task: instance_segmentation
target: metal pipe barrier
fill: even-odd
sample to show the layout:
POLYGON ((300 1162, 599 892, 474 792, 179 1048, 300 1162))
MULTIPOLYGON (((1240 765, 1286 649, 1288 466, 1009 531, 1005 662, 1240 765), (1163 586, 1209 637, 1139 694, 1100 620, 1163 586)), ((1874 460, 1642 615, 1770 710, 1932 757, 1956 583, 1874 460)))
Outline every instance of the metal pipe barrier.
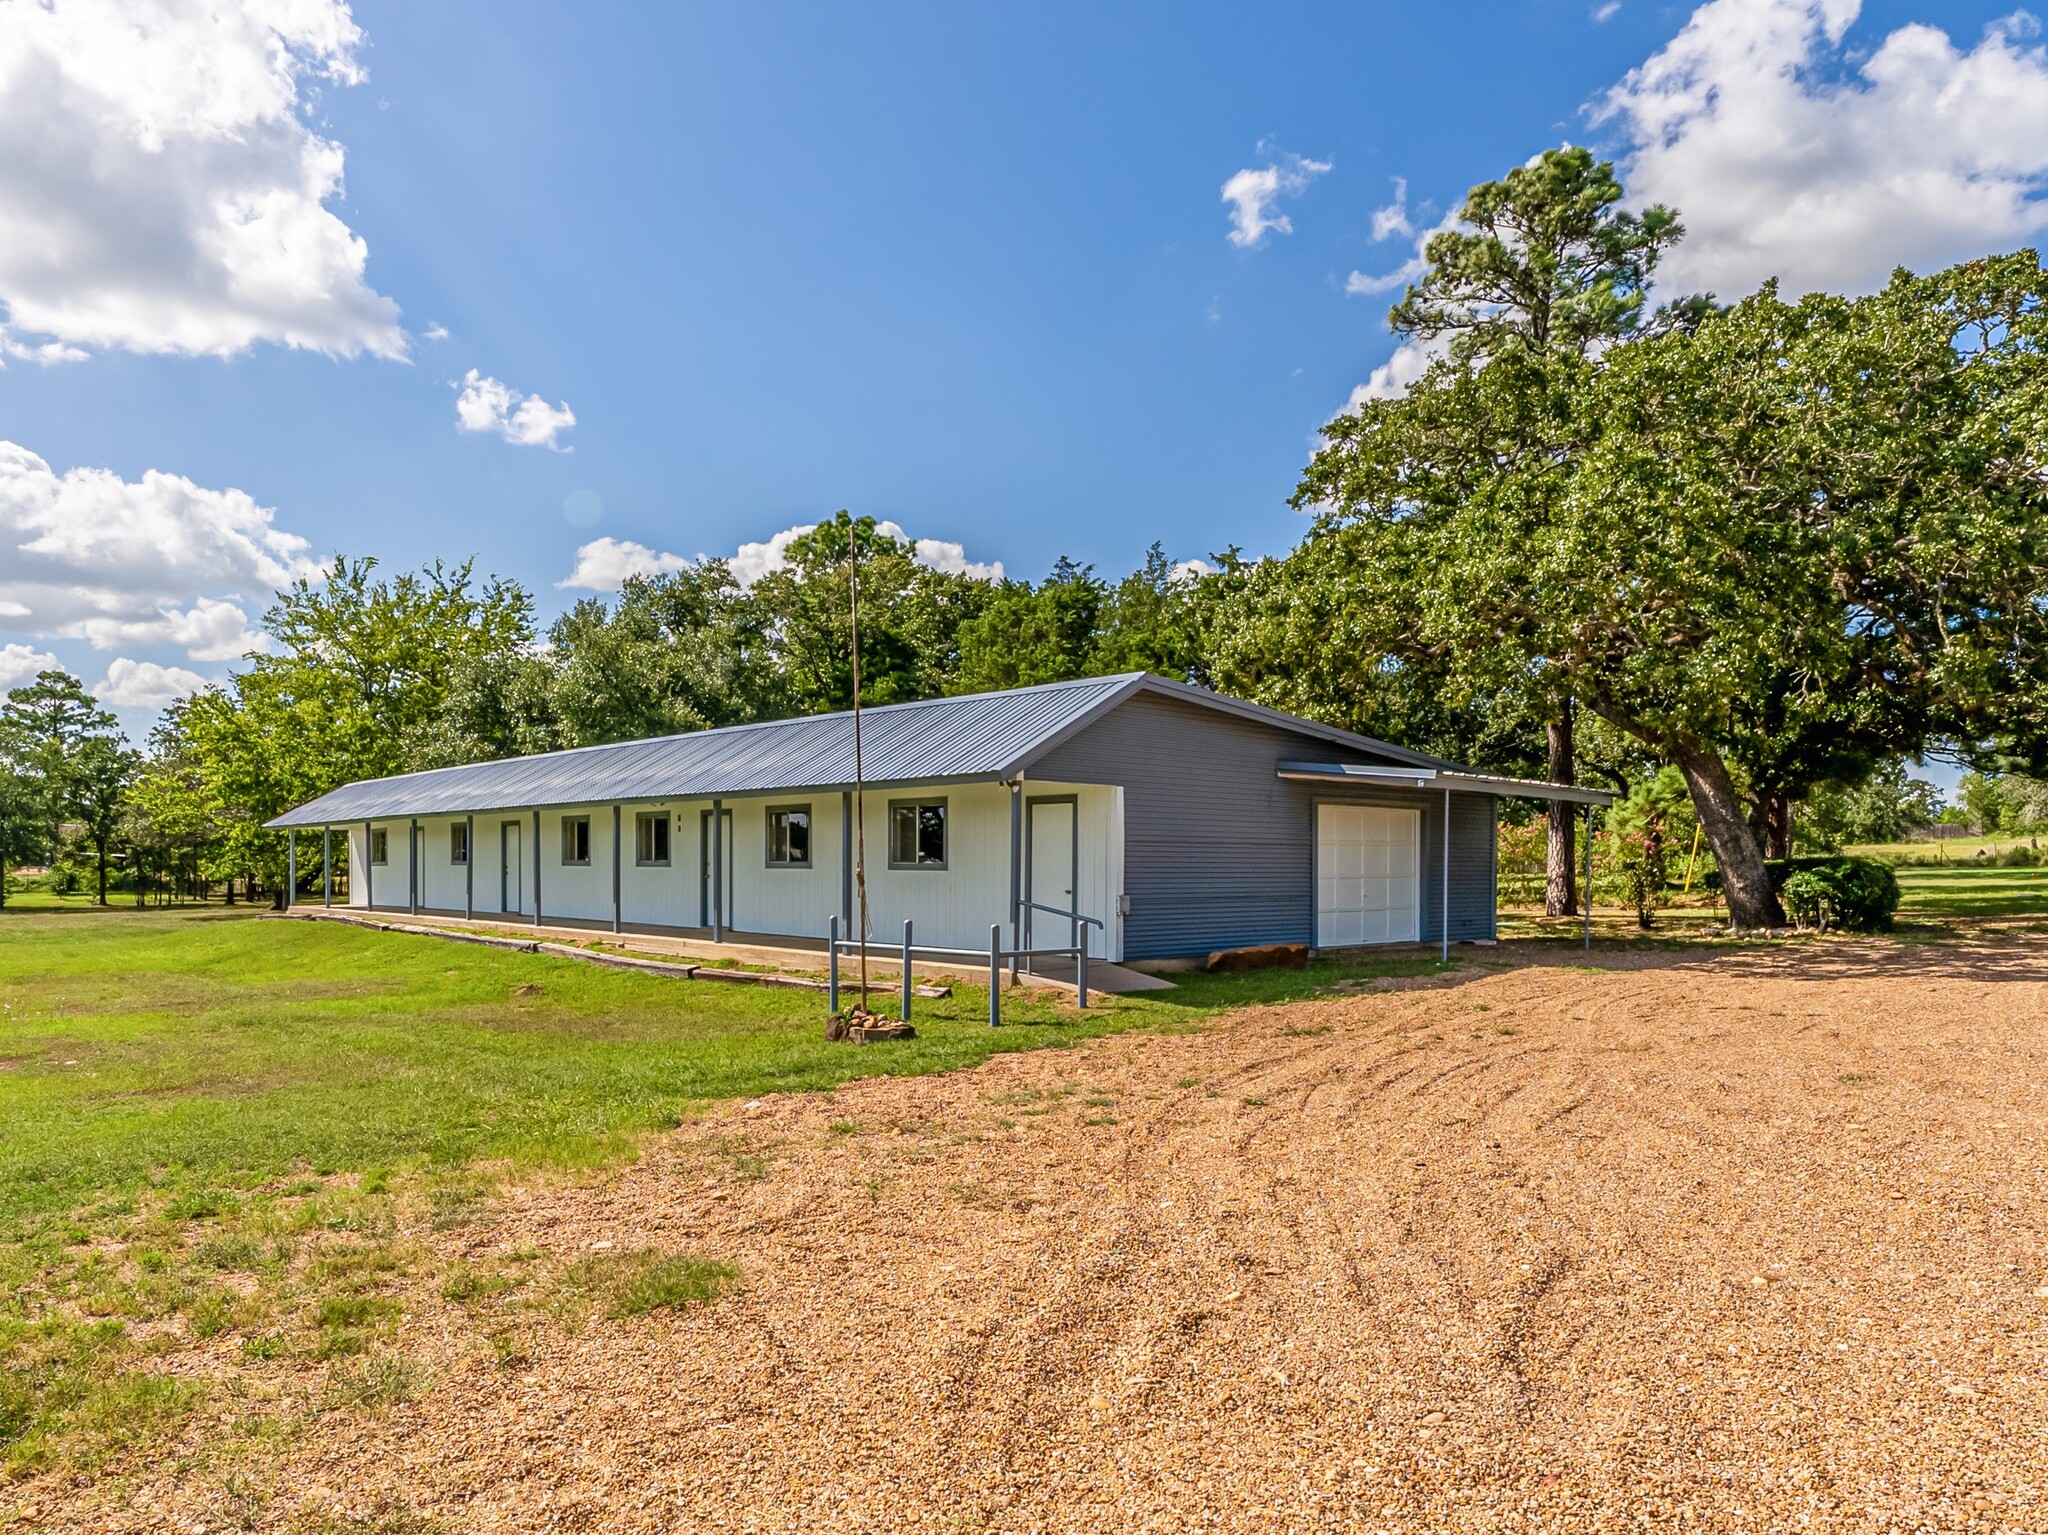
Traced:
MULTIPOLYGON (((912 994, 912 962, 919 959, 941 963, 977 962, 987 959, 990 979, 990 1026, 1000 1024, 1001 969, 1006 962, 1040 959, 1072 959, 1076 965, 1077 1005, 1084 1010, 1088 1007, 1088 957, 1086 944, 1040 948, 1003 948, 1000 924, 991 924, 989 949, 984 951, 915 944, 912 922, 906 919, 904 937, 899 953, 901 968, 901 1018, 910 1021, 912 994)), ((859 951, 860 940, 841 937, 837 914, 828 917, 828 1013, 839 1013, 843 986, 840 968, 841 955, 859 951)), ((1092 918, 1081 917, 1080 921, 1095 922, 1092 918)))

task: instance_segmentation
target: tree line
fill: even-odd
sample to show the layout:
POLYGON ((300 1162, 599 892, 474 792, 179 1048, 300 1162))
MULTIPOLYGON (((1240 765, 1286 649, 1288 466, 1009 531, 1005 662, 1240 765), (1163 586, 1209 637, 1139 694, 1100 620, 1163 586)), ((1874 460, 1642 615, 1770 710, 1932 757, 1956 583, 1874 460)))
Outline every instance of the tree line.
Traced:
MULTIPOLYGON (((1234 548, 1178 570, 1159 546, 1121 580, 1064 559, 1041 581, 984 581, 919 565, 910 546, 843 512, 790 544, 786 566, 743 585, 721 560, 627 582, 615 599, 586 598, 541 631, 531 593, 464 563, 387 576, 373 559, 337 556, 326 575, 282 591, 262 623, 270 644, 225 683, 171 707, 142 754, 130 752, 72 678, 45 673, 10 710, 5 792, 30 807, 8 856, 62 826, 100 826, 96 869, 129 837, 137 860, 275 887, 283 846, 260 822, 345 781, 421 768, 841 708, 852 701, 847 589, 857 543, 861 570, 863 697, 872 704, 1144 668, 1499 771, 1614 786, 1653 848, 1675 816, 1700 828, 1739 926, 1782 919, 1765 863, 1792 850, 1797 806, 1821 829, 1913 814, 1902 762, 1945 744, 2017 803, 2048 763, 2048 281, 2032 250, 1894 280, 1869 297, 1684 296, 1649 306, 1654 271, 1684 231, 1673 210, 1628 211, 1612 166, 1562 148, 1473 190, 1389 320, 1434 360, 1402 396, 1368 400, 1331 423, 1292 496, 1313 526, 1289 555, 1249 561, 1234 548)), ((1547 903, 1574 910, 1572 817, 1549 824, 1547 903)))

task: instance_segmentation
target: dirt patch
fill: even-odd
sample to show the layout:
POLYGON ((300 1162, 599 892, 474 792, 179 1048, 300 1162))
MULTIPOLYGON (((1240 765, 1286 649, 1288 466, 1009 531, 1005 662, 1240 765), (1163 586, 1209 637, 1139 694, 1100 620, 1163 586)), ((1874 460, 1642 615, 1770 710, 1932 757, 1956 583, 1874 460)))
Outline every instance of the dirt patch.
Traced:
MULTIPOLYGON (((409 1294, 401 1344, 431 1383, 407 1402, 317 1416, 251 1497, 246 1527, 277 1529, 384 1509, 454 1530, 1134 1530, 2041 1529, 2048 1414, 2048 947, 2013 942, 1918 947, 1846 943, 1757 953, 1642 951, 1587 966, 1523 965, 1440 986, 1256 1010, 1186 1037, 1123 1037, 994 1060, 973 1071, 736 1105, 655 1145, 639 1165, 588 1188, 511 1190, 485 1218, 433 1239, 446 1263, 571 1262, 596 1251, 692 1254, 738 1267, 738 1288, 708 1303, 566 1329, 498 1303, 409 1294), (517 1324, 518 1347, 484 1347, 484 1336, 517 1324)), ((142 1531, 220 1518, 225 1494, 197 1439, 90 1491, 29 1486, 34 1528, 142 1531)))

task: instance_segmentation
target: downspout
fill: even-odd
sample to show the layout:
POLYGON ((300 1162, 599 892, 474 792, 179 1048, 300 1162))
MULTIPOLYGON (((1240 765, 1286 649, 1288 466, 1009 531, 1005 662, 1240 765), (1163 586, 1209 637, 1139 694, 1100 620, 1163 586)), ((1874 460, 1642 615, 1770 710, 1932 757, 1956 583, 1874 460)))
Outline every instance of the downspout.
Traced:
POLYGON ((533 881, 534 906, 533 927, 541 927, 542 915, 541 865, 542 861, 541 836, 542 832, 541 813, 537 808, 533 814, 533 856, 534 860, 533 881))
POLYGON ((365 837, 365 848, 363 864, 364 871, 365 905, 366 910, 374 911, 373 864, 373 825, 367 818, 364 823, 365 837))
POLYGON ((420 903, 420 885, 419 850, 420 844, 418 820, 415 816, 409 823, 408 863, 409 883, 409 907, 411 914, 417 915, 420 903))
POLYGON ((465 818, 465 919, 474 918, 474 871, 476 859, 474 840, 474 817, 472 813, 465 818))
POLYGON ((616 803, 613 807, 613 852, 612 929, 615 934, 622 932, 622 809, 616 803))

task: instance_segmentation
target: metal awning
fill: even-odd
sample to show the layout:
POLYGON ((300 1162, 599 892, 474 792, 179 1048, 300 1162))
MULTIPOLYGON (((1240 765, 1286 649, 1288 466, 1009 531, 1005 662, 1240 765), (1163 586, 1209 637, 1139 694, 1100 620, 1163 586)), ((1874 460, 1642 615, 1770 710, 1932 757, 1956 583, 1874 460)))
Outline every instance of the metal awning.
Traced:
POLYGON ((1614 793, 1589 787, 1454 770, 1419 767, 1397 767, 1348 763, 1321 763, 1282 761, 1278 766, 1278 777, 1288 780, 1484 794, 1507 797, 1522 797, 1600 806, 1609 806, 1618 798, 1614 793))

